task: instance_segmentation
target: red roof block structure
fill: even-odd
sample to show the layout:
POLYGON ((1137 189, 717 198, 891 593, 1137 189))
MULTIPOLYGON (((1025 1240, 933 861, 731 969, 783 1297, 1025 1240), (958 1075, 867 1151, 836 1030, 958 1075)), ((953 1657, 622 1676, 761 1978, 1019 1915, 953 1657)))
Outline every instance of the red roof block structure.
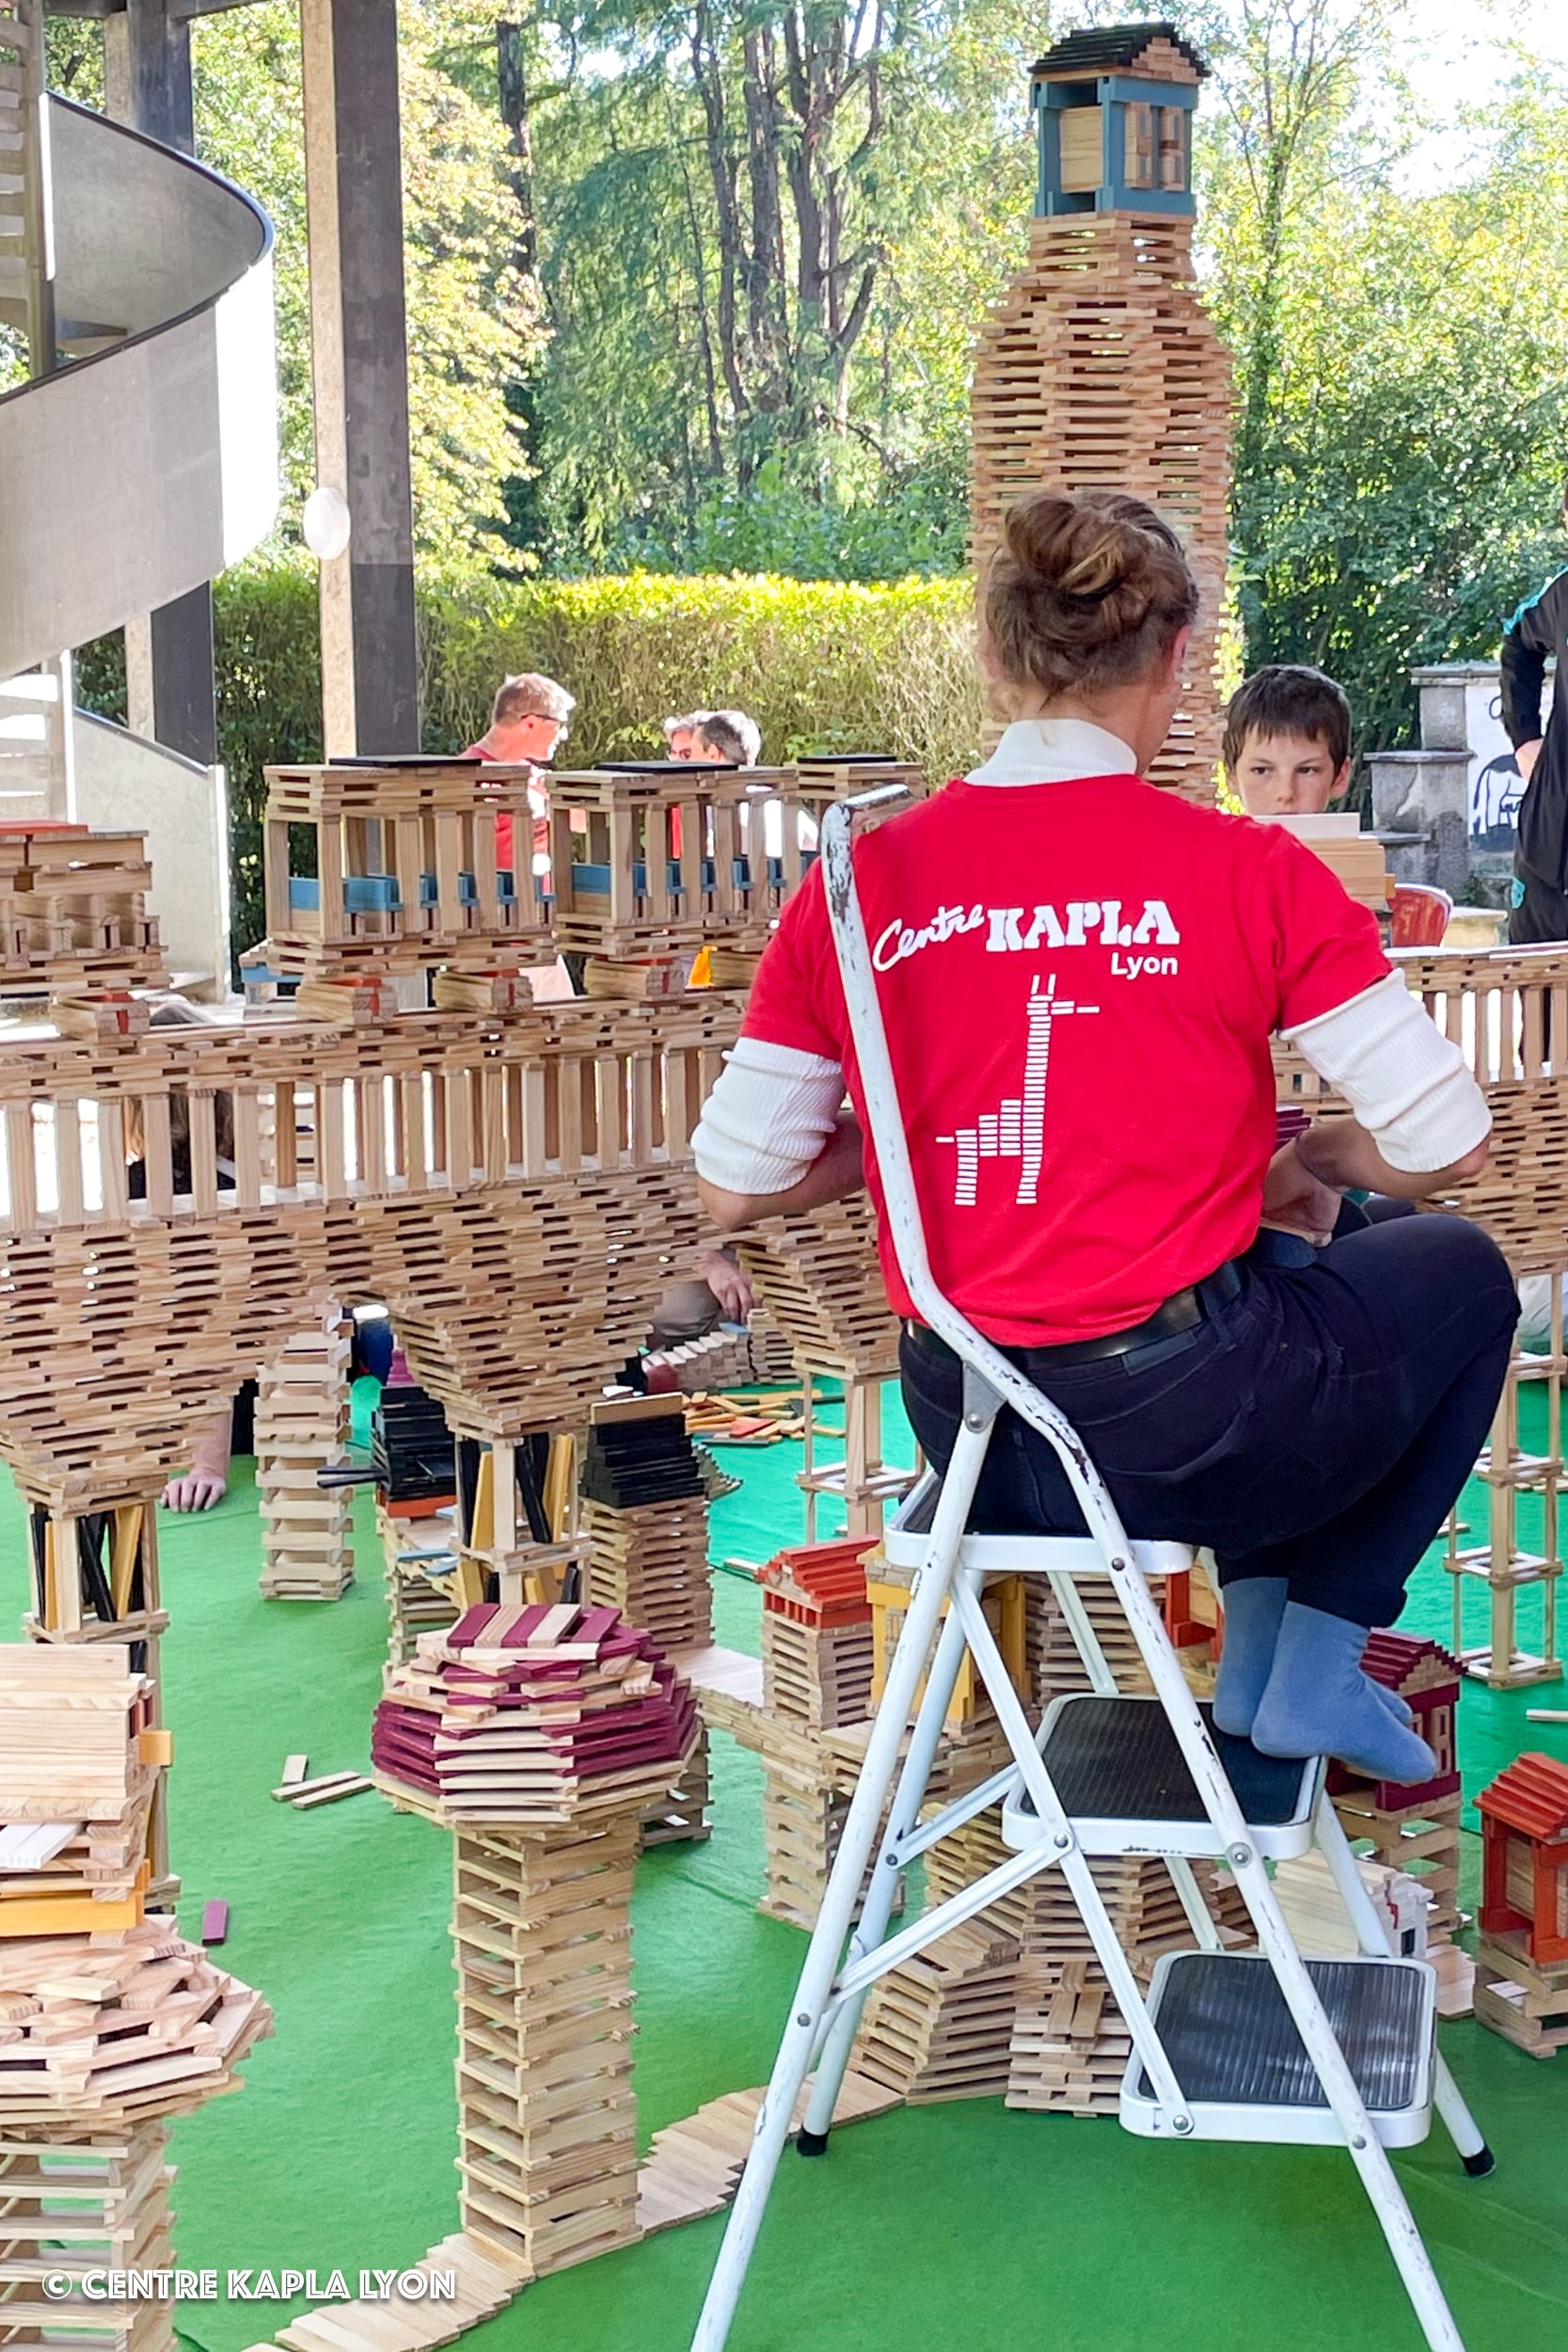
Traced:
POLYGON ((1411 1700, 1428 1689, 1458 1684, 1462 1673, 1459 1661, 1450 1652, 1430 1638, 1380 1629, 1370 1632, 1362 1659, 1363 1669, 1371 1679, 1411 1700))
POLYGON ((1435 1774, 1423 1784, 1369 1783, 1339 1763, 1331 1764, 1327 1786, 1332 1796, 1370 1788, 1378 1811, 1409 1813, 1413 1808, 1435 1804, 1458 1793, 1461 1784, 1457 1759, 1456 1723, 1462 1670, 1453 1655, 1432 1638, 1378 1629, 1369 1635, 1361 1661, 1369 1677, 1403 1697, 1412 1708, 1415 1728, 1433 1750, 1438 1766, 1435 1774))
POLYGON ((782 1550, 757 1572, 765 1612, 785 1616, 800 1624, 821 1628, 870 1623, 872 1612, 866 1595, 866 1559, 877 1549, 877 1538, 861 1536, 782 1550))
POLYGON ((1520 1756, 1477 1800, 1483 1822, 1484 1866, 1481 1923, 1483 1933, 1521 1935, 1526 1956, 1538 1967, 1555 1967, 1568 1961, 1568 1765, 1538 1752, 1520 1756))

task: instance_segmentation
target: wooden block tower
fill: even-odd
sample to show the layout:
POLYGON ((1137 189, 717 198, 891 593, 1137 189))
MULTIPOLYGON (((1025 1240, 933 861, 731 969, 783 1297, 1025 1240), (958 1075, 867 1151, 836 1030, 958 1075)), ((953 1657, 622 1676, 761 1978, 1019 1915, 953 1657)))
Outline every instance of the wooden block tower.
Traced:
POLYGON ((336 1309, 329 1309, 316 1325, 291 1337, 261 1370, 255 1416, 256 1478, 261 1498, 263 1558, 260 1585, 265 1598, 337 1600, 354 1580, 347 1488, 320 1486, 318 1470, 341 1458, 349 1436, 348 1374, 350 1344, 348 1323, 336 1309))
POLYGON ((267 2006, 144 1907, 153 1890, 150 1832, 170 1737, 152 1723, 153 1686, 122 1643, 92 1645, 0 1645, 0 2007, 8 2026, 0 2060, 0 2192, 7 2218, 0 2241, 0 2295, 10 2342, 29 2347, 79 2340, 113 2352, 175 2352, 172 2304, 120 2293, 109 2301, 87 2289, 91 2271, 171 2267, 167 2121, 236 2086, 232 2066, 271 2026, 267 2006))
POLYGON ((638 2236, 629 1908, 642 1811, 677 1775, 696 1739, 691 1691, 642 1633, 626 1626, 613 1609, 478 1607, 447 1631, 421 1636, 413 1661, 388 1671, 372 1741, 377 1783, 393 1801, 455 1831, 454 1936, 459 2013, 458 2101, 463 2226, 472 2237, 531 2274, 579 2262, 638 2236))
POLYGON ((973 387, 974 561, 982 575, 1000 538, 1001 519, 1012 500, 1037 488, 1116 487, 1148 499, 1180 528, 1204 599, 1188 662, 1193 686, 1150 777, 1196 800, 1212 801, 1223 723, 1215 670, 1227 551, 1230 474, 1229 360, 1198 300, 1192 255, 1191 122, 1205 63, 1170 24, 1142 24, 1081 30, 1055 43, 1035 65, 1033 82, 1039 147, 1038 192, 1027 262, 982 329, 973 387))

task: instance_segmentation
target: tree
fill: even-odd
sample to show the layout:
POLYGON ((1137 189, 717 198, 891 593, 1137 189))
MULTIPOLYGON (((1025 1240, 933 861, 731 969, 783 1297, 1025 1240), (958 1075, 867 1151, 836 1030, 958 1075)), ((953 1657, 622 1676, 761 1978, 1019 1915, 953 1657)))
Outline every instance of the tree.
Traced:
POLYGON ((1364 744, 1398 743, 1415 716, 1409 669, 1439 660, 1495 655, 1504 614, 1552 561, 1568 403, 1568 344, 1559 292, 1567 257, 1568 103, 1530 72, 1487 124, 1482 164, 1470 182, 1430 195, 1403 190, 1386 117, 1369 117, 1365 78, 1396 21, 1382 15, 1333 50, 1333 19, 1281 60, 1280 41, 1218 51, 1226 87, 1202 147, 1201 216, 1215 317, 1237 353, 1240 403, 1234 523, 1248 662, 1301 659, 1329 669, 1350 691, 1364 744))
MULTIPOLYGON (((509 411, 507 392, 532 364, 542 335, 538 289, 517 265, 505 125, 495 103, 492 61, 488 106, 471 95, 459 70, 471 48, 494 58, 494 12, 472 0, 402 0, 400 12, 404 219, 416 548, 447 562, 491 550, 504 521, 503 485, 529 464, 509 411)), ((309 294, 297 12, 283 0, 198 19, 193 25, 198 152, 259 197, 274 219, 286 533, 314 481, 309 369, 309 294)))
POLYGON ((671 563, 748 561, 765 516, 772 539, 832 570, 897 564, 901 530, 909 563, 958 562, 965 530, 967 354, 974 323, 1016 260, 1028 213, 1031 171, 1024 63, 1014 15, 993 0, 823 0, 762 10, 740 0, 700 0, 649 16, 612 0, 608 7, 555 19, 533 126, 544 278, 555 342, 537 407, 553 560, 578 564, 629 557, 671 563))

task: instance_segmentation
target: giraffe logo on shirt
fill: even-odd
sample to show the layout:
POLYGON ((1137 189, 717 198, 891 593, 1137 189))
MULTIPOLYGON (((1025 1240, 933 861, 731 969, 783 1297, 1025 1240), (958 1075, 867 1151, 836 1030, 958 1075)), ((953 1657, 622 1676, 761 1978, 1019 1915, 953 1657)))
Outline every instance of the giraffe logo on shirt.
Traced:
POLYGON ((1053 1027, 1057 1018, 1098 1014, 1101 1008, 1057 995, 1054 972, 1042 986, 1037 974, 1026 1007, 1027 1034, 1022 1093, 1003 1100, 994 1112, 980 1113, 974 1123, 935 1139, 957 1150, 954 1201, 958 1208, 977 1206, 980 1161, 993 1158, 1021 1164, 1015 1197, 1018 1206, 1037 1206, 1043 1154, 1043 1134, 1053 1027))

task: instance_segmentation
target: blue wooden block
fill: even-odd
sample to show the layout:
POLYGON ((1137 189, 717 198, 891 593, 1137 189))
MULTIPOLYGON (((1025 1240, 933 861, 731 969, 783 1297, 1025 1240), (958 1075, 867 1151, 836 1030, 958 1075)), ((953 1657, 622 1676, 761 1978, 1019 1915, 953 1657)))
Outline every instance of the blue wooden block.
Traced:
POLYGON ((319 912, 321 900, 319 879, 314 877, 291 877, 289 882, 289 903, 292 910, 319 912))
POLYGON ((426 909, 436 907, 438 903, 437 879, 435 874, 425 873, 420 877, 420 905, 426 909))
POLYGON ((472 872, 459 871, 459 903, 465 907, 477 905, 479 901, 476 877, 472 872))
POLYGON ((344 907, 350 913, 395 911, 400 903, 396 878, 389 875, 347 876, 344 881, 344 907))

